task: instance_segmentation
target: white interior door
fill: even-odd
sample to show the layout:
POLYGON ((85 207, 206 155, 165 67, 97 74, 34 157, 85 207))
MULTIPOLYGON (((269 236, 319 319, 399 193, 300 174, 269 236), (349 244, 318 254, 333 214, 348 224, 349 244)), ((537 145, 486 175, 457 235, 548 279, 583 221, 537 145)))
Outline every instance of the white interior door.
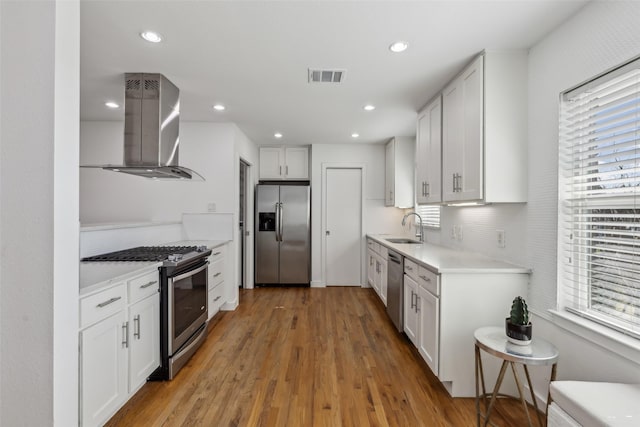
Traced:
POLYGON ((361 286, 362 282, 361 274, 362 210, 362 184, 363 174, 361 168, 326 168, 326 204, 325 253, 326 267, 325 274, 327 286, 361 286))

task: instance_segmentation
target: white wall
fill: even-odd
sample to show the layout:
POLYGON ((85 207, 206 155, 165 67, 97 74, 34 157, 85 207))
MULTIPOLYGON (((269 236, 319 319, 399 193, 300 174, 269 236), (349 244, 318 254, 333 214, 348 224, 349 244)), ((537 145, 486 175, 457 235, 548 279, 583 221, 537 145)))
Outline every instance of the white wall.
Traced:
MULTIPOLYGON (((351 144, 316 144, 312 146, 311 165, 310 171, 312 192, 311 196, 312 222, 312 248, 311 252, 312 262, 312 284, 317 285, 324 285, 322 267, 322 208, 321 204, 322 186, 322 163, 338 164, 343 163, 360 163, 366 165, 365 189, 365 215, 364 232, 371 234, 402 234, 406 231, 401 226, 401 222, 404 211, 396 208, 384 207, 385 154, 385 146, 381 144, 377 145, 351 144)), ((363 281, 366 281, 366 275, 363 275, 363 281)))
MULTIPOLYGON (((235 212, 236 206, 233 191, 229 191, 229 183, 234 181, 234 143, 237 127, 232 124, 181 122, 180 127, 180 164, 196 171, 204 177, 206 181, 175 181, 151 180, 140 177, 98 169, 80 168, 80 218, 83 225, 95 223, 180 220, 182 213, 207 212, 209 203, 215 203, 217 212, 235 212)), ((123 122, 81 122, 80 133, 80 161, 82 165, 110 164, 123 164, 123 122)))
POLYGON ((539 330, 557 344, 561 353, 558 376, 563 379, 573 379, 640 382, 640 354, 636 353, 635 363, 621 357, 607 348, 607 344, 597 338, 594 344, 547 321, 547 309, 555 309, 557 298, 557 234, 558 108, 559 93, 640 54, 640 3, 631 1, 617 2, 592 2, 571 19, 532 48, 530 52, 529 69, 529 198, 526 228, 527 232, 528 263, 534 270, 531 280, 529 300, 531 305, 541 317, 536 318, 539 330))
POLYGON ((79 1, 23 2, 4 2, 0 3, 0 92, 0 236, 0 322, 2 326, 0 341, 0 426, 77 425, 78 405, 78 340, 77 336, 78 316, 78 167, 79 65, 79 1))
POLYGON ((527 265, 526 250, 526 238, 527 204, 497 204, 484 206, 466 207, 457 207, 443 206, 441 212, 441 239, 440 244, 451 248, 469 250, 482 253, 494 259, 499 259, 521 265, 527 265), (499 248, 497 244, 497 230, 504 230, 506 243, 505 248, 499 248), (462 231, 462 236, 455 239, 451 237, 451 230, 454 225, 459 227, 462 231))

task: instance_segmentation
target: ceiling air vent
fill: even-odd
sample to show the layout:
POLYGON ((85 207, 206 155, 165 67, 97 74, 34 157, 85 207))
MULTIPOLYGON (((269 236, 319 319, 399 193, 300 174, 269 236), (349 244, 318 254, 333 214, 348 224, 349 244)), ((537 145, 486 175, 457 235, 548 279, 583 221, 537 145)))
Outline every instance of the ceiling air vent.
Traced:
POLYGON ((335 70, 321 69, 308 69, 308 79, 309 83, 340 83, 344 81, 346 74, 346 70, 334 69, 335 70))

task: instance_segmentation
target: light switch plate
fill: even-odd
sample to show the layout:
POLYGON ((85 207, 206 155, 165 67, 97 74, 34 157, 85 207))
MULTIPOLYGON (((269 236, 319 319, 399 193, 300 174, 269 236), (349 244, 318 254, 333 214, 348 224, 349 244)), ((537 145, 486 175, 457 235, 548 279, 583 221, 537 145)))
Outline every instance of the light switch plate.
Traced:
POLYGON ((506 246, 506 240, 505 231, 503 230, 496 230, 496 232, 497 244, 499 248, 505 248, 506 246))

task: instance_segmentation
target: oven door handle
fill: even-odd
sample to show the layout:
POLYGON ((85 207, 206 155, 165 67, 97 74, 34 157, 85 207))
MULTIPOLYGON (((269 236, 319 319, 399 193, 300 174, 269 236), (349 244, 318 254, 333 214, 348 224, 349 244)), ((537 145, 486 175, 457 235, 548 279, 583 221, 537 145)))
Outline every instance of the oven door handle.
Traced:
POLYGON ((205 264, 198 268, 194 270, 191 270, 183 274, 171 278, 174 282, 196 274, 204 270, 208 267, 209 262, 207 261, 206 260, 205 264))

